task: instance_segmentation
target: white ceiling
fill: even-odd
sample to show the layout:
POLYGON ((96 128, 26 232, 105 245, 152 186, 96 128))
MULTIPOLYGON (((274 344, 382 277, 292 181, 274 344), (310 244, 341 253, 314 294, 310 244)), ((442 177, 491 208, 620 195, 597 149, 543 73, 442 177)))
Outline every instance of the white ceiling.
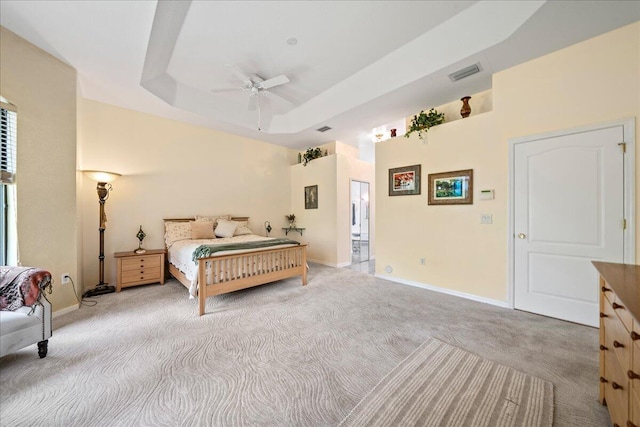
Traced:
POLYGON ((374 127, 491 87, 491 74, 640 19, 640 1, 220 1, 0 1, 0 24, 77 69, 82 97, 299 149, 335 140, 358 146, 359 140, 369 138, 374 127), (261 131, 257 130, 257 112, 247 110, 249 92, 212 93, 212 89, 242 86, 227 65, 231 64, 266 79, 285 74, 291 82, 270 90, 290 103, 271 96, 261 131), (449 73, 478 62, 483 72, 454 83, 448 77, 449 73), (324 134, 314 130, 326 125, 333 129, 324 134), (286 42, 292 36, 299 42, 293 47, 286 42))

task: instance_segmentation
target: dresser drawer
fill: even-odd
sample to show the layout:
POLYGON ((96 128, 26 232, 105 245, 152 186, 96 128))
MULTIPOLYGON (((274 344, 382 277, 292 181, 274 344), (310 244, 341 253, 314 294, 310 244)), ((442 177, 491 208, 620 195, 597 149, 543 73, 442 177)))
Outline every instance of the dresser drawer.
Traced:
POLYGON ((630 402, 631 406, 630 411, 630 419, 633 424, 640 427, 640 387, 635 386, 637 388, 632 389, 630 402))
POLYGON ((614 294, 614 301, 611 303, 616 313, 628 331, 630 331, 633 329, 633 325, 634 319, 632 315, 618 296, 614 294))
POLYGON ((612 307, 606 300, 603 305, 603 312, 608 316, 604 318, 605 334, 604 341, 609 355, 615 354, 621 367, 626 367, 630 366, 631 360, 631 339, 630 334, 617 316, 615 311, 612 307))
POLYGON ((149 256, 141 256, 131 257, 122 260, 122 271, 133 270, 149 267, 160 267, 161 261, 161 256, 157 255, 151 255, 149 256))
POLYGON ((146 268, 142 270, 131 270, 122 272, 122 284, 128 283, 135 282, 143 280, 149 280, 154 279, 159 280, 161 270, 159 266, 155 268, 146 268))
POLYGON ((613 423, 617 424, 621 426, 625 426, 628 418, 629 404, 629 381, 626 375, 619 363, 616 357, 605 357, 605 373, 604 377, 606 380, 604 393, 606 401, 613 423))

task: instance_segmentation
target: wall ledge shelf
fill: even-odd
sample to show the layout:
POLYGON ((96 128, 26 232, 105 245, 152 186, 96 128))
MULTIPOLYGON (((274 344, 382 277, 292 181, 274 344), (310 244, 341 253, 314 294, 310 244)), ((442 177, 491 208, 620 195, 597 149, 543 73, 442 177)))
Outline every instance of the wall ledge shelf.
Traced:
POLYGON ((284 227, 281 229, 285 231, 285 236, 288 235, 288 232, 293 231, 299 232, 302 237, 303 233, 303 231, 307 228, 291 227, 284 227))

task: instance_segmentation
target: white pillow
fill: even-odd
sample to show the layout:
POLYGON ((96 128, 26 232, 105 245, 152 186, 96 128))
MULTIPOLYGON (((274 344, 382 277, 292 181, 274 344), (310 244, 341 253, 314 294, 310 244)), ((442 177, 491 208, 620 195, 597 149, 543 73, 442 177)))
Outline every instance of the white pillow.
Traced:
POLYGON ((219 219, 217 225, 215 229, 215 233, 217 237, 227 238, 228 237, 232 237, 238 226, 237 222, 224 219, 219 219))
POLYGON ((248 221, 232 221, 237 223, 237 227, 234 233, 234 236, 244 235, 253 234, 252 230, 248 227, 248 221))
POLYGON ((191 240, 191 227, 190 222, 184 221, 186 222, 165 222, 165 242, 167 247, 169 247, 175 242, 181 240, 191 240))

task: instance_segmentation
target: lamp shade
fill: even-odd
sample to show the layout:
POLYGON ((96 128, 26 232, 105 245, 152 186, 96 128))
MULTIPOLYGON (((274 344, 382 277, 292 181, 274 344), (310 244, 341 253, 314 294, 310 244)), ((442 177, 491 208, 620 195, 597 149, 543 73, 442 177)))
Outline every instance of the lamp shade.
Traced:
POLYGON ((82 170, 86 175, 92 179, 100 183, 110 183, 116 180, 121 174, 106 171, 86 170, 82 170))

